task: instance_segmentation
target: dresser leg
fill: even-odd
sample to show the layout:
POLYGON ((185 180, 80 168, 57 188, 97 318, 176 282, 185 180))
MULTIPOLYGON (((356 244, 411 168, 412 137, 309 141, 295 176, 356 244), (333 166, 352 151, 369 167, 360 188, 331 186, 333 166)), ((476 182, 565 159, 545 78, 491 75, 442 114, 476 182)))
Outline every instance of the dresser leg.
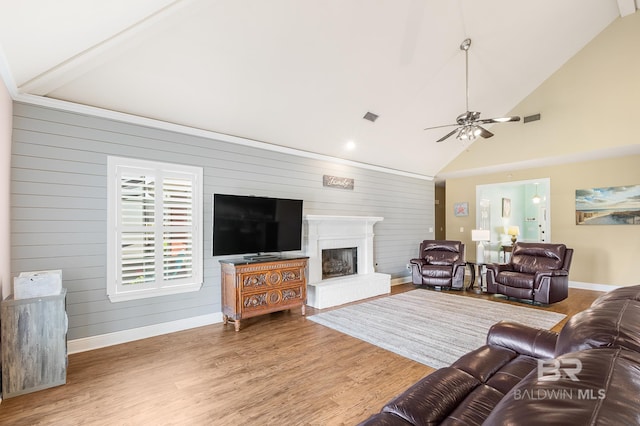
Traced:
POLYGON ((301 307, 301 312, 302 316, 305 316, 306 314, 306 309, 305 304, 302 304, 301 307))
POLYGON ((228 324, 229 317, 225 314, 223 314, 223 323, 224 325, 228 324))
POLYGON ((239 320, 235 320, 234 323, 235 330, 237 333, 240 329, 240 320, 238 319, 239 320))

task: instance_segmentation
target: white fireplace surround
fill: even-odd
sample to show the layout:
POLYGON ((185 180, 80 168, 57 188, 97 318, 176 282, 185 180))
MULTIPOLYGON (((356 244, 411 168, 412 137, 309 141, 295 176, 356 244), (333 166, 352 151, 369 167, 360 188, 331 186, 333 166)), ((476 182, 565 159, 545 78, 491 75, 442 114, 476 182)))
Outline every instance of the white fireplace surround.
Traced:
POLYGON ((308 305, 321 309, 383 294, 390 294, 390 275, 386 274, 376 273, 373 254, 373 227, 376 222, 383 221, 383 217, 355 216, 305 215, 305 254, 309 256, 308 287, 307 291, 308 305), (322 250, 329 249, 346 248, 355 247, 357 251, 357 274, 322 280, 322 250))

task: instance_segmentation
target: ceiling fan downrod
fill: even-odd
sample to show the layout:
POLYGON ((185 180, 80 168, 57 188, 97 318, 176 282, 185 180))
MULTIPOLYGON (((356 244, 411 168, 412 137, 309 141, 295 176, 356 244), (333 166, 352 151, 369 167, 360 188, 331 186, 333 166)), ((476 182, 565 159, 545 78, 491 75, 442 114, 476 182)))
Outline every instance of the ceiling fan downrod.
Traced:
POLYGON ((466 111, 469 111, 469 80, 468 51, 471 45, 471 39, 467 37, 461 44, 459 48, 465 52, 465 79, 466 101, 466 111))

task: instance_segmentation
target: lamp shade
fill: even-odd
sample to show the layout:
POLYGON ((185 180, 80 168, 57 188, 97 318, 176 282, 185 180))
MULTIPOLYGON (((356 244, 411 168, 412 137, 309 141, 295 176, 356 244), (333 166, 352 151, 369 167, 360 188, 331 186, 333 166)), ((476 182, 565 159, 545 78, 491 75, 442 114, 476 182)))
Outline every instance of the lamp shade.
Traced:
POLYGON ((516 236, 519 235, 519 227, 517 226, 510 226, 508 229, 507 234, 512 236, 516 236))
POLYGON ((471 231, 471 237, 472 241, 490 241, 490 232, 491 231, 487 230, 476 229, 471 231))

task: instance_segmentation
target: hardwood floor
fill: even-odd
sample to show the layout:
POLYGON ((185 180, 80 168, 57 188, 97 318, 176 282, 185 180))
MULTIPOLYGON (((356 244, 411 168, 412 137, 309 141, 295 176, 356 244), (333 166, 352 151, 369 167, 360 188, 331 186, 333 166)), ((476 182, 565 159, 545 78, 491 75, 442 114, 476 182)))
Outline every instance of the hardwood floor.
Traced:
MULTIPOLYGON (((236 333, 231 325, 217 324, 92 351, 70 355, 67 385, 4 400, 0 405, 0 425, 272 425, 328 425, 355 424, 379 410, 383 404, 433 369, 307 320, 296 310, 276 313, 243 321, 241 331, 236 333)), ((601 293, 570 288, 570 298, 549 307, 533 307, 572 315, 588 307, 601 293)), ((522 305, 499 297, 467 291, 455 293, 522 305)), ((392 294, 415 289, 412 284, 393 286, 392 294)), ((313 315, 317 310, 308 307, 306 315, 313 315)))

